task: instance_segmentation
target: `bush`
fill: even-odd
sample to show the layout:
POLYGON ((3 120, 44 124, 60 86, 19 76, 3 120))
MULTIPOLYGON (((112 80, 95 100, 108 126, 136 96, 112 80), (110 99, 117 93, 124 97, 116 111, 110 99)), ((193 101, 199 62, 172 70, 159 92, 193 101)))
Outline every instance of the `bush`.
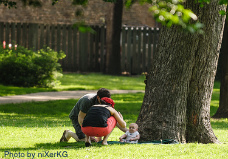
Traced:
POLYGON ((58 62, 59 60, 64 58, 66 55, 62 52, 59 53, 54 51, 48 47, 41 49, 36 52, 27 49, 21 46, 19 46, 16 50, 7 48, 5 50, 1 45, 0 48, 0 83, 6 85, 10 85, 27 87, 31 87, 35 86, 40 87, 51 87, 55 86, 60 83, 57 79, 57 77, 62 75, 62 71, 61 66, 58 62))

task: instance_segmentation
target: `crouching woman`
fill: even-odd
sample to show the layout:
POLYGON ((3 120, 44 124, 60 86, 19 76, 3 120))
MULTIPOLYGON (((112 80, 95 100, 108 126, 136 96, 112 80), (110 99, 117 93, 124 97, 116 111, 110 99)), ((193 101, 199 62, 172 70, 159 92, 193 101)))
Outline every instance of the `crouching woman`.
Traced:
POLYGON ((85 117, 82 124, 82 131, 86 136, 85 142, 85 146, 87 147, 91 145, 91 142, 90 137, 94 136, 99 137, 104 137, 102 143, 104 145, 108 145, 107 140, 115 126, 116 126, 121 130, 125 132, 127 130, 126 126, 126 122, 124 121, 122 116, 120 112, 117 112, 114 108, 114 104, 115 104, 111 98, 103 97, 105 98, 101 98, 100 103, 101 104, 95 105, 94 105, 90 108, 85 117))

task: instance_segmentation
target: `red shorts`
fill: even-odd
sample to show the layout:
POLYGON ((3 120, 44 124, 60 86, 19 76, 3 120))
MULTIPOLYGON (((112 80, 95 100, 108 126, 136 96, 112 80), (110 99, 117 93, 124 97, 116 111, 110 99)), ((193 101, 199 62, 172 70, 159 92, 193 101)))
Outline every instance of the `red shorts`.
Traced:
POLYGON ((100 137, 108 135, 110 132, 111 134, 111 132, 116 125, 117 121, 116 120, 112 115, 111 117, 107 119, 107 125, 109 126, 105 127, 93 127, 89 126, 85 127, 81 127, 82 132, 86 135, 89 136, 93 136, 100 137))

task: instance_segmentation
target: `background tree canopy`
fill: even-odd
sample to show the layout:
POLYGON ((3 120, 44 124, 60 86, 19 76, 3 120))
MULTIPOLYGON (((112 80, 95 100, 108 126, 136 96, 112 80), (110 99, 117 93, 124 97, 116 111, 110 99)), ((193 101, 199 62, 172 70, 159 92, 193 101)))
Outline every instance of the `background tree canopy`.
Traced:
MULTIPOLYGON (((183 4, 185 0, 136 0, 124 0, 124 5, 128 8, 134 3, 138 2, 141 4, 147 4, 151 5, 150 10, 154 17, 156 21, 161 23, 163 25, 170 27, 174 25, 177 25, 186 30, 192 33, 199 32, 199 33, 203 33, 202 29, 204 25, 198 21, 198 17, 189 9, 184 7, 183 4)), ((37 7, 41 7, 43 2, 39 0, 21 0, 24 4, 25 5, 31 5, 37 7)), ((0 0, 0 4, 4 4, 6 6, 10 8, 13 7, 17 7, 16 1, 12 0, 0 0)), ((77 5, 86 5, 88 2, 88 0, 72 0, 72 4, 77 5)), ((206 4, 210 3, 210 0, 198 0, 198 1, 194 3, 199 3, 200 7, 202 7, 206 4)), ((217 2, 221 5, 226 4, 227 4, 227 0, 221 0, 217 2)), ((116 3, 118 1, 116 0, 102 0, 106 2, 116 3)), ((56 4, 56 3, 61 0, 52 0, 52 5, 56 4)), ((219 13, 225 15, 227 11, 223 10, 219 13)))

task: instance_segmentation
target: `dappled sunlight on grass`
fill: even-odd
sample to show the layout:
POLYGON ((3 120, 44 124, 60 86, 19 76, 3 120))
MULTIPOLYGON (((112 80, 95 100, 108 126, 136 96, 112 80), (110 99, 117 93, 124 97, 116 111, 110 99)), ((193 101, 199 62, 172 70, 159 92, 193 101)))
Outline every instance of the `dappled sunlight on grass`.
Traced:
POLYGON ((116 89, 120 89, 139 90, 144 90, 145 86, 144 81, 145 76, 144 75, 136 76, 131 76, 133 77, 127 76, 114 76, 101 74, 97 73, 81 74, 67 73, 69 74, 64 74, 64 76, 60 79, 62 84, 61 85, 60 87, 55 87, 59 89, 60 89, 68 86, 74 84, 80 86, 80 88, 91 89, 98 89, 102 87, 112 90, 116 89))
POLYGON ((6 86, 0 85, 0 96, 9 96, 21 94, 26 94, 40 92, 55 91, 56 91, 55 89, 47 88, 38 88, 32 87, 28 88, 24 87, 6 86))
MULTIPOLYGON (((78 100, 70 99, 68 100, 47 101, 45 102, 34 102, 15 104, 10 104, 0 105, 0 114, 2 117, 0 121, 0 125, 10 127, 8 126, 23 127, 50 127, 67 126, 71 126, 71 122, 68 116, 71 110, 74 106, 77 101, 78 100)), ((144 93, 137 93, 135 94, 116 94, 112 95, 112 97, 116 103, 115 107, 117 111, 119 111, 123 114, 125 119, 130 122, 135 122, 139 113, 141 106, 142 100, 144 93)))
POLYGON ((7 113, 2 113, 1 112, 2 116, 0 123, 0 126, 7 127, 44 127, 48 127, 67 126, 71 126, 71 122, 70 124, 69 121, 68 115, 65 117, 53 116, 35 115, 25 114, 7 113))
MULTIPOLYGON (((82 158, 132 158, 211 158, 227 158, 228 151, 228 135, 227 131, 228 123, 228 119, 211 119, 211 123, 213 130, 219 141, 227 144, 200 144, 196 143, 184 144, 157 145, 149 144, 127 144, 123 145, 115 144, 106 146, 96 143, 92 143, 92 147, 86 148, 83 142, 77 142, 73 139, 70 139, 68 143, 60 143, 59 140, 61 137, 64 130, 69 129, 75 131, 68 116, 71 110, 77 101, 73 99, 63 100, 43 102, 33 102, 17 104, 8 104, 0 105, 0 114, 1 118, 0 123, 0 158, 10 158, 8 157, 4 157, 4 152, 8 151, 27 154, 28 152, 36 155, 47 152, 51 153, 55 153, 58 151, 67 152, 69 159, 82 158)), ((112 97, 115 103, 115 109, 121 112, 128 126, 131 123, 136 121, 141 108, 144 96, 144 93, 137 93, 133 94, 113 94, 112 97)), ((219 88, 215 88, 213 92, 211 104, 211 113, 215 113, 219 105, 219 88)), ((115 128, 109 138, 109 141, 118 141, 123 132, 116 128, 115 128)), ((55 157, 35 157, 40 159, 53 158, 55 157)), ((69 88, 67 84, 63 86, 68 89, 73 88, 73 84, 69 88)), ((120 82, 114 78, 113 78, 111 83, 120 82)), ((74 74, 70 78, 75 79, 74 74)), ((216 87, 218 87, 219 83, 216 83, 216 87)), ((81 75, 81 78, 85 75, 81 75)))
POLYGON ((43 88, 29 87, 31 88, 22 87, 6 86, 0 85, 0 96, 5 96, 16 95, 32 93, 40 92, 55 91, 76 90, 97 90, 100 88, 106 88, 110 90, 144 90, 145 86, 144 81, 145 77, 144 75, 132 76, 116 76, 106 75, 99 73, 78 74, 76 73, 65 73, 64 72, 63 77, 59 78, 61 85, 57 86, 53 88, 43 88))
POLYGON ((210 106, 210 116, 213 116, 216 112, 219 106, 219 102, 220 88, 220 82, 216 81, 215 81, 214 85, 214 89, 213 89, 211 101, 210 106))

